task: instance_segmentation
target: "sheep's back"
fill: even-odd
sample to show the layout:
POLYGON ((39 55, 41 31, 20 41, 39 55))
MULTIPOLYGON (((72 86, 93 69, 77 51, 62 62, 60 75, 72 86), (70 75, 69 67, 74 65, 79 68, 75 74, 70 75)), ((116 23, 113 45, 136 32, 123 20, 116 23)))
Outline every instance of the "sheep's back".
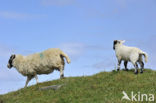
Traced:
POLYGON ((123 46, 121 47, 116 50, 116 54, 118 58, 129 61, 131 59, 129 58, 130 56, 131 55, 137 50, 138 50, 138 48, 125 46, 123 46))
MULTIPOLYGON (((60 65, 64 65, 64 62, 61 57, 60 54, 62 51, 59 49, 49 49, 47 50, 46 50, 40 53, 36 53, 31 55, 26 56, 22 59, 23 61, 24 62, 17 62, 17 66, 15 66, 19 69, 17 70, 24 75, 37 73, 38 74, 47 74, 51 73, 54 69, 56 69, 60 67, 60 65), (20 63, 20 65, 18 64, 20 63)), ((21 60, 20 58, 19 61, 21 60)), ((18 59, 16 60, 18 61, 18 59)))
POLYGON ((27 60, 28 62, 31 61, 31 64, 35 65, 36 63, 36 66, 43 66, 50 65, 48 66, 53 65, 54 65, 59 63, 63 61, 62 60, 60 56, 61 50, 56 48, 51 48, 53 49, 49 49, 42 52, 27 56, 27 60), (38 65, 39 64, 41 65, 38 65))

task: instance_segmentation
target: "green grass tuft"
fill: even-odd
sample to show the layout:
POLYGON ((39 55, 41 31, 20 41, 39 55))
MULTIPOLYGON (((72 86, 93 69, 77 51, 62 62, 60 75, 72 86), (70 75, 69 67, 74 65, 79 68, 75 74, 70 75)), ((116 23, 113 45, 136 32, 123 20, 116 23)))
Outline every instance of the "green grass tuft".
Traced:
MULTIPOLYGON (((40 84, 21 89, 15 92, 11 92, 7 94, 3 95, 0 95, 0 99, 2 99, 4 103, 123 103, 125 102, 130 103, 132 102, 125 101, 121 101, 122 95, 123 97, 122 91, 126 91, 126 93, 131 93, 129 92, 134 91, 136 93, 140 92, 142 93, 151 94, 155 94, 156 96, 156 71, 150 70, 151 69, 146 69, 144 73, 136 75, 132 72, 135 70, 126 71, 122 71, 116 72, 117 71, 107 72, 103 72, 96 74, 92 76, 82 77, 72 77, 41 83, 40 84), (41 87, 53 85, 57 85, 58 84, 63 84, 65 85, 58 90, 57 91, 53 90, 47 90, 43 91, 37 90, 41 87)), ((155 100, 156 102, 156 98, 155 96, 155 100)))

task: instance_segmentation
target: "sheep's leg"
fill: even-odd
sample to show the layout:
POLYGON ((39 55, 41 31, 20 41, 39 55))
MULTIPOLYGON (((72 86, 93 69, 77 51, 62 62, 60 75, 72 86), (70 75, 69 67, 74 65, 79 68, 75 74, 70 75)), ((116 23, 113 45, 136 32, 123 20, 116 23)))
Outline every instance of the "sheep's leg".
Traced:
POLYGON ((64 65, 63 65, 59 67, 60 73, 60 78, 64 78, 64 65))
POLYGON ((30 81, 28 77, 27 78, 25 85, 25 89, 26 88, 29 81, 30 81))
POLYGON ((135 73, 133 74, 138 74, 138 64, 136 62, 134 65, 135 69, 135 73))
POLYGON ((26 88, 29 82, 32 78, 32 76, 27 76, 27 78, 25 86, 26 88))
POLYGON ((37 75, 35 75, 36 82, 38 85, 38 79, 37 75))
POLYGON ((128 61, 124 61, 125 70, 128 71, 127 65, 128 63, 128 61))
POLYGON ((118 60, 118 67, 117 71, 119 71, 120 70, 121 60, 118 60))
POLYGON ((64 78, 64 69, 60 69, 60 78, 64 78))
POLYGON ((139 73, 143 73, 144 65, 143 61, 140 61, 139 63, 141 67, 141 72, 139 73))

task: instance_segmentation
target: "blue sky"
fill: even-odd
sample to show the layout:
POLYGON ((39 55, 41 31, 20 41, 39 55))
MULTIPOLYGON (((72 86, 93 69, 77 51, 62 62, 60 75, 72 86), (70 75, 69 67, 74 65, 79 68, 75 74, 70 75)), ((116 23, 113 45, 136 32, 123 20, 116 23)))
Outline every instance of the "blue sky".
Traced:
MULTIPOLYGON (((61 48, 64 52, 68 54, 71 59, 71 64, 65 66, 65 76, 74 76, 91 75, 103 71, 110 71, 114 69, 117 62, 116 59, 115 54, 112 48, 113 44, 113 40, 119 39, 120 40, 126 40, 125 45, 133 46, 138 47, 149 54, 149 61, 144 67, 149 68, 155 69, 156 53, 155 43, 156 43, 156 0, 89 0, 11 0, 1 0, 0 3, 0 94, 6 93, 24 87, 25 81, 27 79, 17 72, 14 68, 10 70, 6 67, 9 58, 11 54, 19 54, 26 55, 42 51, 49 48, 61 48)), ((59 72, 55 72, 48 75, 43 75, 39 76, 39 82, 56 79, 60 78, 59 77, 59 72)), ((31 85, 37 83, 34 79, 28 84, 31 85)), ((134 67, 129 64, 129 68, 134 67)))

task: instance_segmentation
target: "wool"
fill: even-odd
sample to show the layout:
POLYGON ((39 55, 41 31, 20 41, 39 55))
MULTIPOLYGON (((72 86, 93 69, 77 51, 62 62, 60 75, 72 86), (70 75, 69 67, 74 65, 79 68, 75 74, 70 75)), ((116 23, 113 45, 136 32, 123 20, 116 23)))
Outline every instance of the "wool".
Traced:
POLYGON ((26 87, 28 83, 31 79, 35 77, 37 82, 37 75, 40 74, 48 74, 54 71, 55 70, 61 71, 60 72, 60 78, 64 77, 64 72, 63 74, 64 69, 64 65, 65 65, 63 57, 64 58, 66 59, 68 64, 70 63, 70 60, 68 56, 59 49, 57 48, 51 48, 49 49, 44 51, 40 53, 36 53, 26 56, 19 55, 15 55, 15 58, 14 58, 12 63, 13 67, 17 69, 17 71, 23 75, 23 76, 27 76, 27 81, 25 87, 26 87))
POLYGON ((120 70, 120 65, 122 60, 128 62, 126 61, 130 61, 134 66, 135 68, 135 72, 137 75, 138 69, 137 61, 141 66, 142 68, 141 67, 141 72, 143 72, 144 64, 142 58, 143 55, 145 58, 145 62, 146 62, 148 61, 148 57, 147 53, 144 52, 138 48, 134 47, 131 47, 123 45, 123 43, 126 41, 119 40, 115 40, 114 43, 114 47, 113 47, 115 51, 117 59, 118 59, 118 70, 120 70))

